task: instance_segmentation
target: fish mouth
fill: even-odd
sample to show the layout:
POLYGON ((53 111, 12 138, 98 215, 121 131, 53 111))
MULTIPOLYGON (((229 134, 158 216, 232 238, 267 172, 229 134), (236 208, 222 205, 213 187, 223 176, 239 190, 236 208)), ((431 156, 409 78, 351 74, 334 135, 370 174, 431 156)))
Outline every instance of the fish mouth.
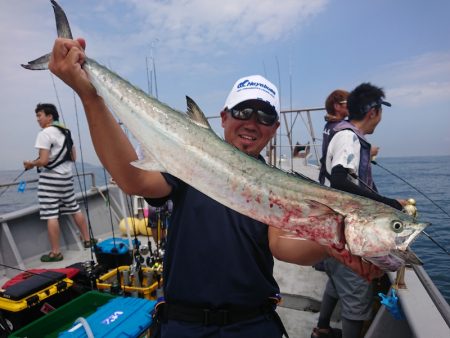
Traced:
POLYGON ((409 249, 403 251, 401 250, 391 250, 390 254, 394 255, 402 260, 407 264, 416 265, 423 265, 423 262, 411 249, 407 248, 409 249))
POLYGON ((365 257, 366 260, 369 261, 383 270, 388 271, 394 272, 398 270, 403 266, 407 264, 412 265, 423 265, 423 263, 417 255, 411 250, 407 249, 408 250, 392 250, 387 254, 383 256, 373 257, 365 257))

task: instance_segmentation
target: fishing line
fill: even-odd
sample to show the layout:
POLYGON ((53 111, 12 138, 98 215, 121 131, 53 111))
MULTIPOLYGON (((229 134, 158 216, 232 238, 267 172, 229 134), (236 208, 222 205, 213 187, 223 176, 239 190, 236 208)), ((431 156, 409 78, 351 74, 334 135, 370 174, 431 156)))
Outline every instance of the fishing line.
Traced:
POLYGON ((87 191, 85 170, 84 161, 83 147, 82 147, 80 130, 78 110, 77 105, 75 93, 76 92, 72 91, 73 95, 75 113, 77 129, 77 133, 79 141, 80 156, 81 170, 83 178, 83 188, 81 184, 81 179, 75 162, 74 164, 75 170, 77 174, 79 187, 80 187, 80 191, 83 199, 86 215, 87 221, 90 246, 91 259, 93 260, 93 254, 94 256, 93 250, 92 241, 94 241, 94 246, 96 245, 91 222, 87 197, 87 191))
POLYGON ((399 176, 386 168, 380 165, 380 164, 373 160, 372 163, 378 166, 399 179, 415 190, 422 195, 427 199, 434 205, 439 209, 446 215, 450 218, 450 216, 444 209, 431 199, 424 193, 417 188, 415 187, 404 179, 399 176))
POLYGON ((422 233, 425 235, 440 248, 446 253, 449 255, 450 255, 450 252, 434 240, 428 233, 423 230, 422 229, 422 233))
POLYGON ((110 223, 112 231, 113 240, 113 244, 115 248, 115 237, 116 239, 114 228, 112 215, 111 202, 111 198, 109 188, 109 186, 106 173, 106 169, 103 167, 102 166, 103 172, 103 174, 106 188, 106 192, 107 200, 104 201, 108 204, 109 215, 110 217, 110 223))
MULTIPOLYGON (((89 241, 94 238, 90 217, 87 196, 86 178, 85 174, 85 170, 83 153, 81 141, 79 120, 78 115, 75 92, 72 90, 73 96, 76 121, 77 129, 77 133, 79 141, 80 156, 80 160, 82 168, 83 182, 84 190, 82 186, 81 181, 78 169, 75 161, 74 166, 78 183, 82 197, 86 214, 88 229, 89 237, 89 241)), ((53 74, 50 71, 49 73, 51 77, 54 90, 56 98, 58 103, 59 111, 65 127, 66 124, 57 88, 55 82, 53 74)), ((93 251, 91 245, 91 259, 93 259, 93 251)))
MULTIPOLYGON (((38 273, 33 272, 29 271, 19 268, 11 266, 6 264, 0 263, 0 266, 10 269, 19 271, 23 273, 27 273, 31 275, 39 276, 43 278, 52 279, 51 277, 43 275, 41 275, 38 273)), ((43 270, 45 270, 44 268, 43 270)))
POLYGON ((64 125, 66 125, 63 113, 62 108, 59 97, 58 93, 54 79, 54 77, 52 73, 50 71, 49 73, 51 77, 55 93, 56 98, 58 103, 59 111, 63 121, 64 125))
MULTIPOLYGON (((422 233, 427 236, 430 240, 447 254, 450 255, 449 251, 446 249, 435 240, 427 233, 423 230, 422 229, 422 233)), ((348 177, 349 176, 356 179, 361 183, 368 189, 377 194, 380 194, 360 179, 356 174, 352 174, 348 173, 348 177)), ((412 186, 407 182, 391 172, 384 168, 382 169, 384 169, 387 171, 400 179, 415 189, 413 186, 412 186)), ((372 161, 372 163, 381 166, 374 161, 372 161)))

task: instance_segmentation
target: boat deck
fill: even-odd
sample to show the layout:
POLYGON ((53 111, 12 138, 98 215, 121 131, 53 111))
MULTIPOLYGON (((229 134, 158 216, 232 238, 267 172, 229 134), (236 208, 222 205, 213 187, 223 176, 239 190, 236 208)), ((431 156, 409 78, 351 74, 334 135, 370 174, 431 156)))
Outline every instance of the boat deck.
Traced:
MULTIPOLYGON (((46 224, 39 220, 37 206, 20 211, 0 216, 0 263, 17 268, 15 269, 0 267, 0 285, 19 273, 17 269, 46 268, 57 268, 66 267, 75 263, 93 260, 91 250, 83 248, 74 224, 70 217, 61 218, 61 245, 64 261, 43 264, 39 259, 42 254, 49 252, 46 224)), ((407 288, 398 292, 399 298, 407 320, 401 321, 395 320, 382 306, 365 337, 395 338, 400 337, 450 337, 450 307, 421 267, 406 270, 405 279, 407 288)), ((316 326, 322 293, 327 279, 326 275, 309 267, 303 267, 275 260, 274 275, 280 287, 283 299, 277 310, 291 337, 310 337, 312 328, 316 326)), ((110 186, 111 209, 105 208, 104 187, 88 193, 90 218, 94 236, 100 240, 112 237, 110 219, 116 224, 124 216, 123 197, 118 187, 110 186)), ((333 327, 340 327, 338 308, 335 312, 333 327)), ((147 237, 139 237, 142 244, 147 244, 147 237)), ((120 233, 116 233, 115 237, 120 237, 120 233)), ((391 280, 396 276, 390 274, 391 280)))

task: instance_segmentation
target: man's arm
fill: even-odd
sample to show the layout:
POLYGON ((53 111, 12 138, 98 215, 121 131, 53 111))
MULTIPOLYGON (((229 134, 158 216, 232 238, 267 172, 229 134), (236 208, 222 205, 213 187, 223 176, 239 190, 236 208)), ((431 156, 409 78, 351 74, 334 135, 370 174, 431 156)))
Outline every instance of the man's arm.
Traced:
POLYGON ((289 238, 287 233, 281 229, 269 226, 268 232, 269 238, 269 246, 273 256, 279 260, 300 265, 313 265, 327 257, 326 249, 321 245, 313 241, 301 239, 289 238))
POLYGON ((150 172, 141 170, 132 166, 130 162, 137 160, 137 155, 130 141, 89 80, 87 75, 82 66, 85 60, 85 41, 81 39, 74 40, 58 38, 55 42, 48 68, 75 91, 79 96, 83 104, 95 150, 100 160, 116 182, 126 193, 155 198, 167 196, 170 192, 171 188, 159 172, 150 172))
POLYGON ((71 150, 70 157, 71 155, 71 159, 74 163, 76 160, 77 156, 76 152, 76 148, 74 145, 71 150))
POLYGON ((330 183, 331 187, 340 190, 348 192, 369 198, 383 203, 389 205, 395 209, 402 210, 403 206, 398 200, 382 196, 366 187, 358 185, 352 182, 349 178, 350 174, 349 170, 345 168, 341 165, 338 165, 332 168, 330 183))
POLYGON ((47 165, 49 161, 50 151, 51 150, 47 149, 40 148, 39 151, 39 156, 37 159, 29 161, 24 161, 23 164, 25 169, 28 170, 33 168, 34 167, 43 167, 47 165))
POLYGON ((269 225, 269 245, 273 256, 279 260, 295 264, 308 266, 313 265, 327 257, 332 257, 347 266, 367 280, 370 281, 383 275, 383 271, 371 263, 364 261, 361 257, 352 255, 347 250, 336 250, 330 247, 321 245, 313 241, 286 237, 286 233, 282 230, 269 225))
POLYGON ((331 140, 328 148, 327 159, 330 159, 327 163, 327 170, 330 174, 330 186, 333 188, 362 196, 381 202, 402 211, 402 204, 407 201, 393 199, 382 196, 376 192, 367 187, 363 183, 357 184, 355 181, 358 170, 360 159, 360 152, 361 146, 359 141, 355 134, 349 130, 344 130, 337 133, 331 140))

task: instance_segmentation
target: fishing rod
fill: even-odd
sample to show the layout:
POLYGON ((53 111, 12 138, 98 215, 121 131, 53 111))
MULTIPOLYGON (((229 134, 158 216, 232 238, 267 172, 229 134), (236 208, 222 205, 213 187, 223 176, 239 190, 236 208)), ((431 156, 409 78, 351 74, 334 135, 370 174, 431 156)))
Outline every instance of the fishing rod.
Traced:
POLYGON ((427 199, 434 205, 439 209, 446 215, 450 218, 450 215, 444 209, 431 199, 424 193, 401 177, 384 167, 382 166, 374 160, 371 161, 371 162, 376 165, 383 169, 392 175, 396 177, 402 181, 415 190, 427 199))
MULTIPOLYGON (((12 183, 16 183, 14 182, 21 177, 28 169, 24 169, 12 182, 12 183)), ((0 195, 0 197, 3 196, 4 193, 9 189, 10 185, 8 185, 5 190, 4 189, 0 195)))

